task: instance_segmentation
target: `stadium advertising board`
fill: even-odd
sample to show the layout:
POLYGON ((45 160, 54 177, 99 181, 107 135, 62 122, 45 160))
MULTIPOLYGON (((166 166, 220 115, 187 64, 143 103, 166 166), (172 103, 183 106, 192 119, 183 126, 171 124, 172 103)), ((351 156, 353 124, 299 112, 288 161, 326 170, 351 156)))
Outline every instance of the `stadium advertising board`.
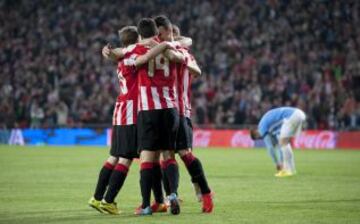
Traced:
POLYGON ((82 129, 22 129, 24 130, 16 129, 12 130, 9 136, 8 143, 11 144, 24 145, 22 144, 31 145, 88 145, 101 146, 106 145, 107 131, 106 129, 87 129, 82 129))
POLYGON ((342 132, 338 134, 337 138, 336 147, 347 149, 360 149, 360 133, 359 131, 357 132, 342 132))
POLYGON ((208 130, 196 129, 193 133, 193 141, 194 147, 223 147, 246 148, 251 148, 255 146, 254 141, 250 138, 248 130, 236 130, 238 131, 230 130, 208 130))
POLYGON ((309 131, 305 131, 301 133, 298 137, 294 138, 293 143, 293 144, 295 148, 314 149, 332 149, 336 148, 336 141, 338 133, 337 133, 333 131, 315 131, 311 130, 309 131))
MULTIPOLYGON (((101 146, 110 145, 111 133, 111 129, 87 129, 14 129, 10 131, 4 131, 0 132, 0 139, 2 144, 33 145, 88 145, 101 146)), ((341 132, 329 131, 309 130, 301 133, 302 134, 294 139, 293 144, 294 148, 307 149, 333 149, 337 148, 352 149, 360 149, 360 132, 341 132)), ((227 130, 205 129, 194 129, 193 143, 194 147, 210 147, 233 148, 245 148, 264 147, 263 141, 254 141, 250 138, 248 130, 227 130)))

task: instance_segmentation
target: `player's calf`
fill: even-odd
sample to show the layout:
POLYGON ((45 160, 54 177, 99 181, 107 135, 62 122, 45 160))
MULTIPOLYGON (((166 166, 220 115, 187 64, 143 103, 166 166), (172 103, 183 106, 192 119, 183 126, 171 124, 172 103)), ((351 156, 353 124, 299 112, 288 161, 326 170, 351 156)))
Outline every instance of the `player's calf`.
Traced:
MULTIPOLYGON (((162 187, 162 180, 163 180, 161 167, 159 162, 155 162, 153 168, 154 176, 153 180, 153 184, 152 188, 155 200, 155 204, 159 205, 164 203, 164 197, 162 187)), ((154 208, 153 210, 152 208, 153 212, 155 212, 154 208)))
POLYGON ((115 167, 110 177, 108 189, 104 197, 104 201, 108 203, 113 203, 115 198, 122 187, 124 183, 127 176, 128 171, 131 164, 132 160, 127 159, 123 158, 120 158, 118 163, 115 167))
POLYGON ((97 200, 97 201, 101 201, 103 197, 109 182, 110 177, 115 166, 118 160, 118 158, 111 156, 106 160, 106 161, 100 171, 97 184, 93 198, 97 200))
POLYGON ((181 156, 182 154, 181 158, 183 161, 192 179, 192 182, 198 184, 201 192, 203 195, 206 194, 210 193, 211 191, 208 185, 204 172, 202 165, 199 159, 194 156, 192 152, 188 151, 186 152, 188 153, 180 154, 181 156))
POLYGON ((208 185, 203 169, 202 165, 199 159, 194 156, 190 150, 181 150, 184 152, 179 153, 186 166, 194 184, 198 185, 199 189, 200 189, 201 197, 200 201, 202 201, 202 211, 205 213, 211 213, 213 209, 214 205, 213 202, 212 193, 208 185))
MULTIPOLYGON (((143 212, 147 213, 148 209, 149 210, 151 211, 150 204, 151 190, 153 186, 154 176, 154 163, 155 161, 156 163, 158 151, 153 151, 143 150, 140 155, 141 164, 140 165, 140 183, 142 198, 142 203, 141 208, 143 212)), ((138 208, 135 213, 139 215, 143 213, 138 211, 138 208)))

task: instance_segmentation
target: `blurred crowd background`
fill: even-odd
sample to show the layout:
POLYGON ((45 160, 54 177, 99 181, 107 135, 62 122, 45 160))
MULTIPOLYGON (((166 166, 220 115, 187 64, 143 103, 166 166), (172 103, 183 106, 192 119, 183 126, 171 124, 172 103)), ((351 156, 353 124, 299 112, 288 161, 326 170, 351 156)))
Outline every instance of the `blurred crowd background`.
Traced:
POLYGON ((244 127, 257 123, 262 114, 272 107, 290 105, 302 108, 308 116, 307 129, 360 129, 360 1, 354 0, 339 1, 333 0, 247 0, 207 1, 193 0, 95 1, 1 0, 0 5, 0 76, 0 127, 48 127, 111 126, 112 111, 118 91, 116 64, 102 59, 101 48, 108 42, 115 46, 119 46, 117 30, 126 25, 135 25, 141 17, 165 14, 182 29, 182 34, 193 38, 192 50, 203 71, 203 76, 193 81, 193 120, 196 125, 221 128, 244 127))

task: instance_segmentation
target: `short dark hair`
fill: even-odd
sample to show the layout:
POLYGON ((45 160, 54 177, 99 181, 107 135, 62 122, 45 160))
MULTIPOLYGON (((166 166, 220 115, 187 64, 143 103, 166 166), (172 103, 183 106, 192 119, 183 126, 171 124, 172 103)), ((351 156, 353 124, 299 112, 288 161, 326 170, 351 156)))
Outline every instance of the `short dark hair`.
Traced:
POLYGON ((153 19, 149 18, 142 18, 139 22, 137 26, 138 31, 140 35, 144 38, 149 38, 157 35, 158 33, 158 32, 155 21, 153 19))
POLYGON ((154 20, 155 20, 156 25, 158 28, 162 26, 167 29, 171 29, 172 27, 171 20, 170 22, 169 18, 164 15, 158 15, 160 16, 156 16, 154 20))
POLYGON ((250 131, 250 136, 252 140, 256 140, 261 138, 260 136, 259 138, 258 132, 256 128, 251 128, 250 131))
POLYGON ((126 46, 137 43, 139 35, 137 31, 137 27, 133 26, 126 26, 119 30, 119 32, 120 40, 123 45, 126 46))

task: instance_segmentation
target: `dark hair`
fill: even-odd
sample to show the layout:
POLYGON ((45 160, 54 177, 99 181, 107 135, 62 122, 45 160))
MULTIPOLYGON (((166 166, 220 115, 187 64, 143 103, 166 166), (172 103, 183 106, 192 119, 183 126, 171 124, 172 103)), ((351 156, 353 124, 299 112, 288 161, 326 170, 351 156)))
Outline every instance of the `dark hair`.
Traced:
POLYGON ((256 140, 260 138, 262 138, 258 136, 258 134, 257 129, 253 128, 251 129, 250 130, 250 136, 252 140, 256 140))
POLYGON ((156 25, 158 28, 162 26, 167 29, 171 29, 172 28, 171 21, 164 15, 158 15, 160 16, 156 16, 154 20, 155 20, 156 25))
POLYGON ((119 32, 120 40, 123 45, 126 46, 137 43, 139 34, 138 35, 137 28, 134 26, 126 26, 119 30, 119 32))
POLYGON ((155 36, 159 33, 158 32, 155 21, 153 19, 149 18, 142 18, 139 22, 137 26, 138 31, 140 35, 144 38, 147 38, 155 36))

